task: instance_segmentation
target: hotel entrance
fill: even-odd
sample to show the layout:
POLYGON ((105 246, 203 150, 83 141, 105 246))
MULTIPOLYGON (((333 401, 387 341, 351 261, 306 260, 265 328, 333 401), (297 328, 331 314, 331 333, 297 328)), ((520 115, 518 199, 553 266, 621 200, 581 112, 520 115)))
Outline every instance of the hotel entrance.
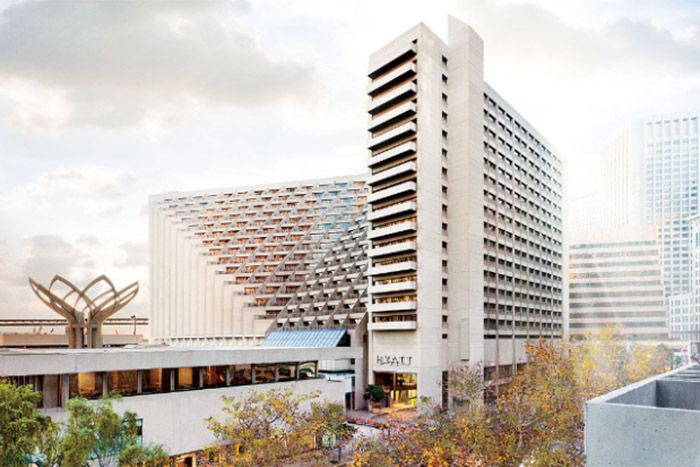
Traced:
POLYGON ((417 398, 417 375, 414 373, 397 373, 375 372, 375 384, 383 385, 387 398, 387 406, 391 409, 398 410, 415 407, 417 398))

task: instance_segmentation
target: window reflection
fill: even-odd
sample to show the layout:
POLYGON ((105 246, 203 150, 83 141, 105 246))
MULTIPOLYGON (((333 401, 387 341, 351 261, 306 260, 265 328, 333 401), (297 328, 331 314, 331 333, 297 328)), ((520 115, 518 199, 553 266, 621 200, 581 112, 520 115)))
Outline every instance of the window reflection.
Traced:
POLYGON ((103 390, 103 373, 83 372, 84 373, 71 374, 69 377, 69 396, 71 397, 98 398, 102 396, 103 390))
POLYGON ((118 392, 122 395, 133 395, 137 393, 138 385, 138 372, 135 370, 129 370, 127 371, 118 371, 108 372, 108 391, 110 392, 114 391, 118 392))
POLYGON ((231 365, 229 369, 231 377, 231 381, 230 384, 234 386, 239 385, 245 385, 252 384, 252 366, 248 364, 249 365, 231 365))
POLYGON ((226 366, 209 366, 201 369, 203 378, 203 386, 207 388, 214 387, 220 387, 226 385, 226 366))
POLYGON ((282 363, 284 364, 279 364, 278 369, 278 381, 287 381, 296 380, 296 376, 297 372, 296 364, 292 363, 282 363))
POLYGON ((317 367, 316 362, 306 362, 299 365, 299 379, 301 380, 313 378, 317 377, 317 367))
POLYGON ((259 365, 254 365, 255 377, 255 384, 268 383, 275 381, 275 365, 269 364, 263 364, 259 365))
POLYGON ((171 370, 167 369, 152 369, 148 370, 143 370, 142 375, 142 393, 149 393, 170 392, 170 376, 171 370))
POLYGON ((183 390, 192 389, 196 387, 193 368, 178 368, 175 374, 175 386, 176 390, 183 390))

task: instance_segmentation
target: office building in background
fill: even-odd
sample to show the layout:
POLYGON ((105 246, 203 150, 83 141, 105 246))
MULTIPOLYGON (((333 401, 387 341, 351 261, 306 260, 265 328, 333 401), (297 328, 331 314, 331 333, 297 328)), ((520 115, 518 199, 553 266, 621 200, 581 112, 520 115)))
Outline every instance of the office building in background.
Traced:
POLYGON ((631 340, 655 342, 668 340, 667 309, 663 286, 662 270, 656 230, 653 226, 644 228, 586 231, 572 233, 569 238, 569 309, 570 335, 573 340, 608 331, 618 337, 631 340))
POLYGON ((600 197, 598 192, 594 192, 571 199, 568 220, 568 231, 582 231, 595 229, 599 228, 602 222, 600 197))

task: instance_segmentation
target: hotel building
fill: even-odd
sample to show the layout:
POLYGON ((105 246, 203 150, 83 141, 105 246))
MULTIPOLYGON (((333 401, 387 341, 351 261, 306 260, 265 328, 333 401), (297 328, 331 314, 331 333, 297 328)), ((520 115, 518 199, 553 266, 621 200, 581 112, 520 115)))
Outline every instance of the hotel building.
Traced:
POLYGON ((368 203, 369 243, 369 380, 401 390, 396 381, 416 381, 419 395, 445 401, 444 381, 450 368, 466 364, 484 364, 487 379, 496 380, 509 375, 524 358, 523 342, 535 337, 562 337, 562 242, 562 159, 543 137, 483 80, 483 41, 473 29, 450 17, 447 43, 421 23, 371 55, 368 73, 369 187, 368 203))
POLYGON ((368 74, 368 174, 364 176, 192 193, 169 193, 151 198, 151 230, 152 336, 160 342, 249 344, 300 338, 302 331, 345 328, 350 345, 365 346, 367 367, 358 378, 385 386, 392 406, 410 405, 423 395, 445 403, 449 400, 445 382, 449 369, 464 365, 483 365, 486 379, 495 385, 525 361, 524 343, 529 339, 562 337, 564 316, 563 251, 563 161, 550 144, 483 79, 483 41, 470 27, 450 17, 447 43, 420 23, 370 56, 368 74))
POLYGON ((668 340, 667 309, 664 295, 662 270, 656 229, 652 227, 642 228, 574 232, 569 238, 569 311, 570 335, 572 339, 583 338, 588 334, 597 334, 607 329, 617 336, 624 339, 659 342, 668 340))

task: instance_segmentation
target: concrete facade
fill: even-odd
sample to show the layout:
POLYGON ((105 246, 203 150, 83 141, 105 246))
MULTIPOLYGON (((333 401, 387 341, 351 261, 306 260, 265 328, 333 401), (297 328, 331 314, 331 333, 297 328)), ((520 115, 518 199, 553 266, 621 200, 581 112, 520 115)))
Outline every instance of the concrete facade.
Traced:
POLYGON ((692 365, 659 376, 636 383, 588 401, 585 408, 585 444, 586 464, 591 467, 606 466, 691 466, 700 465, 700 446, 697 442, 697 428, 700 423, 700 367, 692 365))
POLYGON ((175 348, 164 346, 159 347, 81 350, 0 350, 0 376, 18 384, 32 384, 36 390, 42 393, 41 411, 59 421, 66 419, 65 402, 76 395, 95 399, 113 388, 109 386, 113 381, 124 382, 131 375, 137 375, 132 385, 114 405, 116 412, 133 411, 142 421, 143 442, 163 444, 172 456, 198 450, 214 442, 214 438, 206 427, 205 418, 223 415, 221 396, 244 397, 250 393, 291 387, 295 392, 307 394, 319 390, 322 398, 346 406, 348 392, 354 389, 347 381, 330 378, 317 373, 321 361, 337 361, 362 365, 362 348, 349 347, 314 348, 222 347, 195 347, 175 348), (162 372, 166 388, 153 391, 146 388, 147 374, 153 371, 162 372), (177 369, 185 369, 191 377, 188 388, 179 388, 177 369), (247 382, 237 381, 234 371, 245 367, 251 380, 247 382), (214 368, 223 379, 210 386, 205 374, 215 374, 214 368), (281 378, 283 368, 296 368, 289 378, 281 378), (302 377, 300 369, 305 366, 313 369, 313 373, 302 377), (266 379, 256 379, 257 367, 266 372, 266 379), (84 384, 91 392, 87 395, 81 392, 84 384), (274 367, 274 376, 268 372, 274 367))
POLYGON ((169 193, 151 197, 152 336, 157 341, 176 343, 256 344, 270 331, 343 327, 351 334, 351 344, 366 347, 367 382, 384 385, 392 404, 413 405, 420 396, 449 403, 444 381, 450 369, 464 365, 484 365, 486 378, 496 384, 525 360, 523 345, 529 339, 562 337, 564 333, 563 161, 549 143, 484 80, 483 41, 472 28, 450 17, 447 43, 420 23, 370 56, 368 72, 368 175, 186 193, 169 193))
POLYGON ((451 368, 464 365, 484 365, 486 379, 497 382, 525 360, 524 343, 531 338, 563 336, 563 163, 550 144, 483 79, 483 39, 470 27, 450 17, 446 44, 421 23, 371 55, 368 68, 369 158, 369 221, 370 251, 368 308, 370 383, 413 374, 417 380, 417 395, 448 402, 443 379, 451 368), (411 284, 401 288, 377 289, 383 284, 399 282, 411 284), (384 231, 387 225, 398 226, 392 231, 384 231))

